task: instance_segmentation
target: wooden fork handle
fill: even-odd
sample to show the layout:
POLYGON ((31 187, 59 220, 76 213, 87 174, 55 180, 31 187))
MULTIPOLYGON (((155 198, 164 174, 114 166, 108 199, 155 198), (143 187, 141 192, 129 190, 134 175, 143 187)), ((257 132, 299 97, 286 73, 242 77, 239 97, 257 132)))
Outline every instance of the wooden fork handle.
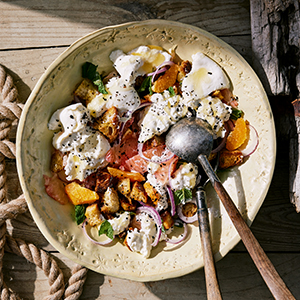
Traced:
POLYGON ((198 220, 200 232, 201 242, 203 254, 204 266, 205 277, 207 296, 207 300, 222 300, 221 294, 217 277, 214 260, 211 240, 210 231, 208 212, 206 204, 206 199, 205 190, 199 188, 196 193, 197 198, 198 214, 198 220))
POLYGON ((238 210, 231 198, 221 183, 219 179, 213 170, 205 155, 199 155, 198 159, 209 178, 222 203, 241 238, 252 259, 272 294, 276 300, 295 300, 294 296, 291 293, 280 276, 260 245, 238 210))

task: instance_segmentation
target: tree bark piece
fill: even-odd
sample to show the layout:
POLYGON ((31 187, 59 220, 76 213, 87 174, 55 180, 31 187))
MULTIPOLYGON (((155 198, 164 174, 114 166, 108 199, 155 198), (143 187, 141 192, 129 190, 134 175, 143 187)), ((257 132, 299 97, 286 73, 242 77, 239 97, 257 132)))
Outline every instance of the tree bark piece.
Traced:
POLYGON ((294 109, 294 115, 287 114, 283 117, 287 120, 285 128, 279 130, 286 132, 285 135, 290 137, 290 147, 289 151, 290 167, 289 175, 290 185, 290 200, 295 206, 297 212, 300 212, 300 122, 299 103, 300 87, 300 25, 299 0, 251 0, 251 20, 252 40, 253 66, 261 80, 269 96, 289 96, 291 100, 296 99, 293 103, 294 109))

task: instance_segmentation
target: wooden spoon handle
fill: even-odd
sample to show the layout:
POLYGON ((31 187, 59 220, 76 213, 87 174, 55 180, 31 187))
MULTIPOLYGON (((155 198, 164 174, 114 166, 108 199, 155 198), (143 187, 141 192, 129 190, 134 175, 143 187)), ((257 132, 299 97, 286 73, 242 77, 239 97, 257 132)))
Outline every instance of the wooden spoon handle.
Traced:
POLYGON ((291 293, 267 256, 243 218, 229 195, 212 169, 205 155, 200 155, 198 159, 209 178, 232 222, 239 234, 252 259, 272 294, 275 299, 280 300, 295 300, 294 296, 291 293))
POLYGON ((210 232, 209 220, 207 208, 206 203, 206 197, 204 189, 199 189, 196 193, 197 197, 198 215, 199 226, 204 263, 205 279, 206 283, 207 297, 208 300, 222 300, 221 294, 217 277, 214 260, 211 241, 210 232))

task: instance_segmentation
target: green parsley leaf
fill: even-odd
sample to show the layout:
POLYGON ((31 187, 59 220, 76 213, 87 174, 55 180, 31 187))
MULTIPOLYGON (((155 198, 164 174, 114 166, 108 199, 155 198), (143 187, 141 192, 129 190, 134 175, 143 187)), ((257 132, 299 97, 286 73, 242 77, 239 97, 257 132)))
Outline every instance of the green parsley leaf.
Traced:
POLYGON ((113 229, 110 223, 106 220, 100 225, 99 233, 98 231, 99 236, 103 234, 105 234, 108 238, 113 239, 114 235, 113 234, 113 229))
POLYGON ((86 210, 86 206, 84 205, 76 205, 75 208, 75 217, 77 225, 81 224, 82 223, 83 223, 86 218, 85 213, 86 210))
POLYGON ((239 118, 241 118, 244 114, 245 113, 241 110, 235 109, 237 108, 232 108, 232 112, 230 117, 231 119, 236 120, 239 118))
POLYGON ((172 97, 176 95, 173 87, 171 85, 168 89, 170 93, 171 98, 172 97))
POLYGON ((174 194, 174 198, 176 206, 177 205, 181 203, 183 203, 187 200, 192 198, 192 191, 188 189, 183 188, 183 189, 175 191, 174 194))
POLYGON ((98 71, 97 70, 97 65, 95 65, 89 62, 87 62, 83 64, 82 69, 82 77, 90 80, 98 87, 98 91, 103 94, 108 94, 108 93, 104 85, 101 77, 98 71))
POLYGON ((140 93, 141 93, 145 92, 150 94, 151 96, 153 93, 151 86, 152 88, 152 76, 149 76, 145 78, 142 83, 138 91, 140 93))

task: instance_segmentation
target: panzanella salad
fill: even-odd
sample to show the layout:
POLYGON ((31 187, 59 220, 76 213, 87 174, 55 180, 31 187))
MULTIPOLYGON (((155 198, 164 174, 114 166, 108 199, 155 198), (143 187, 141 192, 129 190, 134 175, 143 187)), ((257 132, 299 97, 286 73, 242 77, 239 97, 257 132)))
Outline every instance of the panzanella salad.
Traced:
POLYGON ((62 205, 70 202, 74 205, 75 219, 91 242, 103 245, 108 244, 117 238, 132 251, 140 254, 146 258, 150 256, 151 250, 161 241, 178 244, 184 241, 188 231, 188 224, 197 221, 197 207, 193 197, 193 190, 198 182, 200 167, 184 161, 165 147, 165 136, 169 128, 182 118, 194 116, 205 120, 213 127, 215 146, 209 159, 219 159, 219 169, 225 169, 243 163, 244 159, 256 150, 258 139, 256 131, 244 118, 244 114, 238 107, 238 98, 233 95, 229 78, 219 65, 201 52, 195 53, 190 61, 179 58, 173 50, 169 52, 157 46, 141 46, 127 53, 120 50, 113 51, 110 55, 113 70, 101 70, 91 62, 84 63, 82 67, 82 80, 74 90, 74 98, 71 104, 54 112, 48 123, 48 128, 53 131, 51 166, 52 177, 44 175, 46 193, 62 205), (181 235, 172 236, 172 232, 175 226, 181 227, 181 235))

